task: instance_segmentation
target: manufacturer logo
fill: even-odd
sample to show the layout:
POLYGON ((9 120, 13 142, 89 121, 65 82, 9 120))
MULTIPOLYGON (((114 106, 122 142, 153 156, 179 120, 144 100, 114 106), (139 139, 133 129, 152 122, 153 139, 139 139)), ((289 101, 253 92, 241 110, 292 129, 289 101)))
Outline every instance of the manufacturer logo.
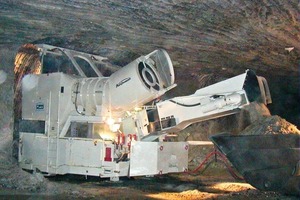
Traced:
POLYGON ((44 111, 44 103, 40 102, 36 103, 36 111, 44 111))
POLYGON ((127 78, 126 78, 122 80, 117 84, 116 83, 116 88, 122 85, 132 79, 129 77, 127 78))

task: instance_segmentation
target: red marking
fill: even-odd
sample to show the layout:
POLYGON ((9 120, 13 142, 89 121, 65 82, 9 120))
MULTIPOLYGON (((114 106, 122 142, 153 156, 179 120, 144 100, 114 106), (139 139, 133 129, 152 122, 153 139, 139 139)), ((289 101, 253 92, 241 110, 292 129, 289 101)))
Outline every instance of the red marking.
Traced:
POLYGON ((123 133, 119 133, 117 137, 117 145, 124 145, 125 143, 125 134, 123 133))
POLYGON ((105 150, 105 156, 104 161, 112 162, 110 161, 112 161, 111 152, 111 148, 110 147, 106 147, 105 150))
POLYGON ((137 135, 135 134, 133 134, 133 138, 136 142, 137 140, 137 135))

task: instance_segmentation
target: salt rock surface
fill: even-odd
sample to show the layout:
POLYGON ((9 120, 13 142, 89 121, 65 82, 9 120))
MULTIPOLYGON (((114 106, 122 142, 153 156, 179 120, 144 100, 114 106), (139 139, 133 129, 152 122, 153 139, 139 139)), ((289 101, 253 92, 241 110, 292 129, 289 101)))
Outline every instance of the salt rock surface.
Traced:
POLYGON ((271 134, 300 134, 299 130, 296 126, 282 118, 279 116, 276 115, 272 116, 263 116, 260 121, 255 121, 239 134, 243 135, 252 135, 271 134))

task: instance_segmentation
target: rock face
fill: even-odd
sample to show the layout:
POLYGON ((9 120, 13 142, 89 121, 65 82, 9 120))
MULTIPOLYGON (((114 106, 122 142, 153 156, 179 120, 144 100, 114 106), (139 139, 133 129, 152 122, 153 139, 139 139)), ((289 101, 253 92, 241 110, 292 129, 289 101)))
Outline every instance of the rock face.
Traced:
POLYGON ((276 134, 299 134, 300 136, 300 132, 295 125, 294 125, 282 118, 276 115, 274 116, 264 117, 261 121, 257 121, 252 124, 240 133, 242 135, 247 135, 276 134))
MULTIPOLYGON (((113 64, 123 66, 142 54, 148 53, 158 48, 165 48, 170 55, 175 67, 178 89, 173 91, 169 95, 186 95, 203 84, 203 77, 207 76, 211 77, 215 76, 226 78, 243 72, 248 68, 255 70, 258 74, 266 77, 269 82, 273 97, 273 104, 270 108, 273 114, 277 114, 295 123, 299 123, 299 104, 299 90, 298 67, 300 51, 300 33, 299 17, 300 3, 296 0, 258 0, 254 1, 242 0, 185 1, 181 0, 144 1, 140 0, 117 1, 113 0, 67 0, 61 1, 39 0, 26 0, 22 1, 12 0, 2 0, 0 7, 1 14, 0 43, 2 48, 34 42, 51 44, 81 51, 90 52, 108 57, 113 64), (295 107, 287 112, 287 107, 295 107)), ((7 67, 6 71, 12 70, 7 67)))
POLYGON ((213 1, 193 1, 171 0, 148 2, 140 0, 120 1, 104 0, 100 1, 92 0, 53 1, 47 0, 40 1, 30 0, 21 1, 11 0, 3 0, 1 4, 3 27, 0 39, 5 43, 26 43, 34 41, 41 41, 104 54, 119 59, 114 62, 123 62, 127 59, 131 60, 130 55, 145 53, 160 47, 167 49, 180 68, 189 68, 202 67, 217 70, 223 69, 228 73, 236 73, 237 67, 240 72, 250 66, 261 71, 278 70, 284 73, 297 71, 297 58, 299 58, 300 41, 299 30, 299 5, 297 0, 271 0, 257 1, 235 0, 213 1), (295 49, 289 50, 284 50, 289 47, 295 49), (281 66, 287 66, 284 70, 281 66))
POLYGON ((22 117, 22 104, 21 100, 22 96, 21 83, 22 78, 27 74, 40 74, 41 72, 41 63, 39 57, 39 52, 35 46, 31 44, 23 44, 25 45, 21 46, 17 54, 16 55, 14 65, 15 65, 14 70, 14 99, 13 97, 14 105, 14 110, 13 114, 14 118, 14 139, 17 139, 19 135, 18 132, 19 121, 22 117))

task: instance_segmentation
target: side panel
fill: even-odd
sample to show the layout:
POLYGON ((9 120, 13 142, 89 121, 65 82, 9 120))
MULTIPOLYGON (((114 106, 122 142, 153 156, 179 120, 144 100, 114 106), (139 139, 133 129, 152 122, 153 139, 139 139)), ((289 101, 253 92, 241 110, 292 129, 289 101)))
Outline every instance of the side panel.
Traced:
POLYGON ((105 177, 111 177, 128 176, 129 162, 122 162, 116 163, 114 160, 114 145, 100 140, 77 138, 62 138, 56 139, 54 136, 49 138, 43 134, 35 133, 27 133, 21 132, 20 135, 19 162, 21 168, 31 170, 37 169, 43 173, 56 174, 72 174, 87 175, 105 177))
POLYGON ((102 156, 103 143, 96 140, 95 141, 91 140, 75 139, 65 139, 61 141, 66 144, 65 145, 66 159, 67 157, 66 162, 67 165, 80 166, 86 166, 97 167, 101 166, 102 156))
POLYGON ((157 167, 158 157, 158 143, 156 142, 133 142, 131 147, 130 164, 130 171, 129 176, 133 176, 154 175, 159 173, 159 171, 157 167))
POLYGON ((99 176, 101 170, 102 160, 103 143, 96 140, 89 139, 67 138, 60 138, 59 141, 58 167, 57 174, 64 174, 66 173, 75 174, 92 175, 99 176))
POLYGON ((104 142, 100 140, 87 139, 77 138, 60 138, 59 141, 58 167, 57 174, 75 174, 95 176, 106 177, 111 177, 128 176, 129 162, 122 162, 116 163, 114 160, 114 145, 109 143, 104 142))
POLYGON ((148 175, 163 174, 175 172, 183 172, 187 170, 188 162, 188 144, 185 142, 135 142, 132 146, 130 161, 130 176, 139 176, 148 175))
POLYGON ((42 171, 47 171, 47 145, 48 147, 47 140, 48 142, 47 137, 43 134, 32 133, 28 133, 20 132, 20 141, 19 158, 19 162, 21 167, 27 169, 36 169, 36 168, 42 171))
POLYGON ((159 173, 166 174, 166 173, 181 172, 187 171, 188 167, 188 151, 189 145, 185 142, 162 142, 164 143, 159 143, 160 147, 159 146, 158 161, 158 165, 159 173))

